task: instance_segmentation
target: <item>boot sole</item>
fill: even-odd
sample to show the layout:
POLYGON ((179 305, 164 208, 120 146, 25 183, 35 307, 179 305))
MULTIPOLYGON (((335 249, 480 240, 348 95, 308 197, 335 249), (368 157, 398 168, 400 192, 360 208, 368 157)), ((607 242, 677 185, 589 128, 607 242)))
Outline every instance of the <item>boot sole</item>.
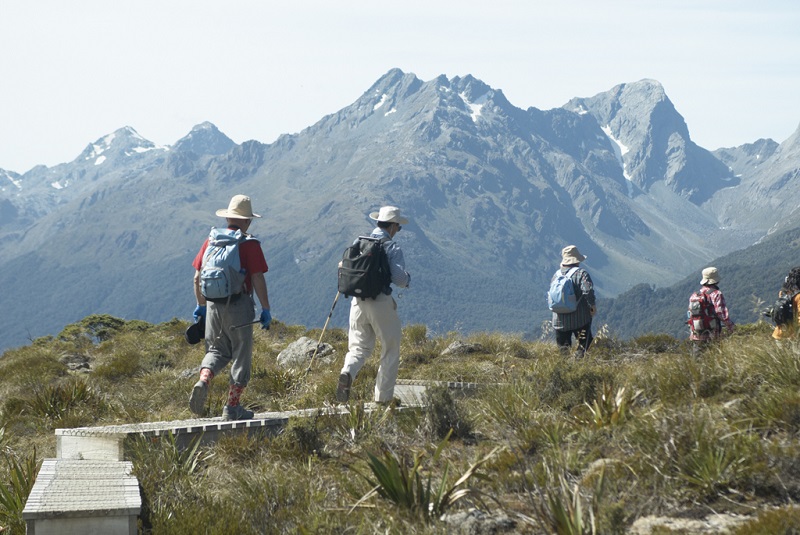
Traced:
POLYGON ((197 415, 201 416, 205 414, 205 407, 207 399, 208 390, 208 386, 201 382, 198 382, 193 388, 189 401, 189 404, 191 412, 197 415))
POLYGON ((345 403, 349 400, 351 383, 352 383, 352 379, 349 374, 345 373, 341 373, 339 377, 336 394, 336 400, 341 403, 345 403))

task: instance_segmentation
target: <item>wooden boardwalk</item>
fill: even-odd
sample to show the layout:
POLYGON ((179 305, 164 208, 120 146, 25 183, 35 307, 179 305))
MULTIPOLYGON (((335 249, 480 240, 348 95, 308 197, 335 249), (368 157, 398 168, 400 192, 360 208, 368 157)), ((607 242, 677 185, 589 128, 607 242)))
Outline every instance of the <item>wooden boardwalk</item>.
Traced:
MULTIPOLYGON (((218 440, 223 433, 252 433, 277 434, 288 422, 290 418, 302 418, 326 413, 332 415, 350 413, 347 404, 323 408, 255 414, 253 420, 223 421, 220 417, 82 428, 56 429, 57 458, 44 460, 38 476, 23 512, 28 535, 73 535, 91 533, 133 535, 137 534, 137 520, 141 507, 138 482, 132 474, 132 463, 124 460, 124 443, 127 438, 137 436, 155 439, 167 436, 173 437, 179 447, 185 447, 197 438, 207 444, 218 440)), ((398 410, 423 407, 426 388, 433 386, 446 386, 452 389, 467 390, 475 388, 476 384, 423 381, 398 381, 394 395, 402 401, 398 410)), ((375 403, 364 403, 365 410, 371 412, 379 409, 375 403)))

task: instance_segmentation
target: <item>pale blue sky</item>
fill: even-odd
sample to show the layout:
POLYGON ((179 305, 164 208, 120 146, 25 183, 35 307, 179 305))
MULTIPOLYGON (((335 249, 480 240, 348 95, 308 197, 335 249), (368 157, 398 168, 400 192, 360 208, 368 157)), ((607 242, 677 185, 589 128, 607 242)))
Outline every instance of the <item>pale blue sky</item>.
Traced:
POLYGON ((516 107, 548 109, 561 106, 574 96, 591 96, 621 83, 648 78, 659 80, 688 125, 693 140, 707 149, 738 145, 768 136, 781 143, 800 125, 800 4, 796 0, 747 2, 734 0, 705 1, 581 0, 460 1, 410 0, 392 3, 361 0, 267 1, 150 0, 121 2, 102 0, 0 0, 0 168, 23 173, 38 164, 51 166, 74 159, 91 142, 125 125, 158 144, 172 144, 199 123, 210 120, 237 143, 252 139, 271 144, 281 133, 295 133, 353 102, 390 68, 398 67, 427 81, 443 73, 449 77, 471 74, 504 93, 516 107))

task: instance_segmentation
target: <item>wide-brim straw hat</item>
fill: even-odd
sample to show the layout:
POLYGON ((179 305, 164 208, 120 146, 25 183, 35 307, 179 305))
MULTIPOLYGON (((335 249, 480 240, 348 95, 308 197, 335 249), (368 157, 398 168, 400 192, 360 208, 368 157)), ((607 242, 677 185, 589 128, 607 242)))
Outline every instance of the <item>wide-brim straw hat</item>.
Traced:
POLYGON ((578 248, 574 245, 570 245, 562 249, 561 253, 562 257, 561 264, 564 265, 572 265, 577 264, 584 261, 587 257, 579 252, 578 248))
POLYGON ((221 209, 216 211, 216 216, 235 219, 247 219, 260 218, 261 215, 253 213, 251 203, 250 197, 243 195, 234 195, 231 199, 227 209, 221 209))
POLYGON ((370 213, 369 217, 374 220, 380 222, 384 222, 397 223, 401 225, 408 224, 408 219, 402 216, 399 208, 394 206, 384 206, 380 208, 379 212, 374 212, 370 213))
POLYGON ((716 284, 720 281, 720 277, 718 271, 716 267, 707 267, 702 272, 702 277, 701 284, 716 284))

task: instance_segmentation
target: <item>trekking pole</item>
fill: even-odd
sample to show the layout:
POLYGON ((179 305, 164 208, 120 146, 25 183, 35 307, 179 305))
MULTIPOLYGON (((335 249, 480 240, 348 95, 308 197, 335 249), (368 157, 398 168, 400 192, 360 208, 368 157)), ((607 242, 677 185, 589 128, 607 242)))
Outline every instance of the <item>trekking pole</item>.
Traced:
POLYGON ((323 329, 311 359, 308 367, 305 373, 307 375, 310 371, 313 364, 314 359, 318 353, 320 345, 326 329, 331 318, 338 299, 341 295, 338 289, 330 311, 323 327, 323 329))
POLYGON ((233 330, 248 326, 253 325, 257 323, 260 323, 260 319, 239 325, 233 326, 231 327, 233 330))

